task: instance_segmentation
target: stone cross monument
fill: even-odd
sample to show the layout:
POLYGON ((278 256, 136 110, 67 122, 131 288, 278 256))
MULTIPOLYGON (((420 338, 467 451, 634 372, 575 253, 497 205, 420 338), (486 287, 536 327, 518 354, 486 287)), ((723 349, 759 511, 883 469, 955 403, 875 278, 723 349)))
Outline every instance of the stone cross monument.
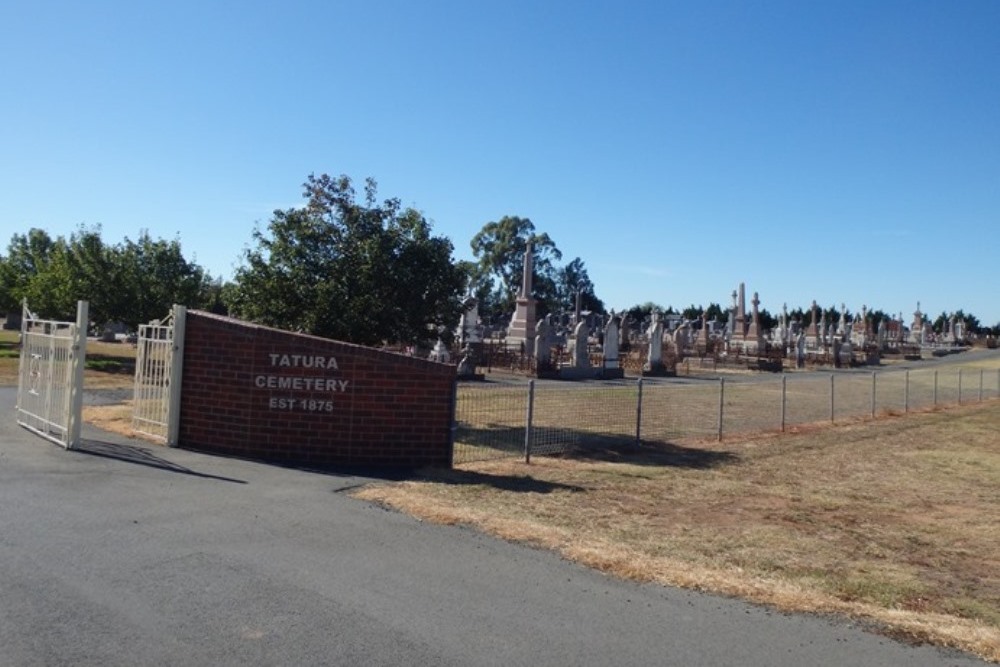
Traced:
POLYGON ((759 353, 764 349, 763 332, 759 323, 759 306, 760 302, 758 293, 754 292, 751 303, 752 307, 752 318, 745 337, 746 344, 745 348, 748 353, 759 353))

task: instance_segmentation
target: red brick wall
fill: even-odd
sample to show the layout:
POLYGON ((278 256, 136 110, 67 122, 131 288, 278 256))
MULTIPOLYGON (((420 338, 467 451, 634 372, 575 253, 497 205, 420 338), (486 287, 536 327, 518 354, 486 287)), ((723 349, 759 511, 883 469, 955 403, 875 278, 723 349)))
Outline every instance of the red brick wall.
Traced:
POLYGON ((347 465, 450 466, 452 406, 456 367, 355 345, 273 329, 199 311, 187 311, 180 424, 180 446, 194 450, 301 465, 347 465))

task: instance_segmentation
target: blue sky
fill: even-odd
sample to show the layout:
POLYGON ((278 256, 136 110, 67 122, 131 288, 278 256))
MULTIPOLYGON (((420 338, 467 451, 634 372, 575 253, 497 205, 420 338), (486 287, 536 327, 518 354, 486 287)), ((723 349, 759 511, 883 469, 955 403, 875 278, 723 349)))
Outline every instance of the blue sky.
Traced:
POLYGON ((613 309, 651 301, 667 306, 726 304, 740 281, 772 312, 811 304, 877 308, 911 318, 917 303, 932 315, 963 308, 987 324, 1000 323, 1000 1, 933 1, 480 2, 476 1, 253 2, 54 2, 6 2, 0 10, 0 83, 0 243, 34 226, 58 235, 100 223, 106 243, 148 231, 155 237, 180 238, 185 254, 217 276, 230 277, 255 224, 267 224, 273 210, 301 204, 301 184, 311 172, 376 178, 381 198, 395 197, 423 212, 454 244, 456 259, 472 259, 469 240, 487 222, 511 214, 529 218, 556 241, 566 260, 582 257, 600 297, 613 309))

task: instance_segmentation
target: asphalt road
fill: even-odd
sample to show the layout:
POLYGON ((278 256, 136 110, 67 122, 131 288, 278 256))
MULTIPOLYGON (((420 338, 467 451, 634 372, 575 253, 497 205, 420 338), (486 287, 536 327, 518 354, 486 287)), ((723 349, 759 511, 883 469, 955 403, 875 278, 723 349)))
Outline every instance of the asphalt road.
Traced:
POLYGON ((82 451, 66 451, 18 427, 14 419, 15 389, 0 388, 0 565, 0 665, 22 667, 38 665, 574 665, 793 666, 846 665, 966 666, 987 664, 957 652, 901 644, 841 620, 780 613, 728 599, 611 579, 540 551, 492 539, 463 528, 430 525, 350 498, 346 491, 366 481, 364 477, 315 473, 168 449, 90 429, 82 451))

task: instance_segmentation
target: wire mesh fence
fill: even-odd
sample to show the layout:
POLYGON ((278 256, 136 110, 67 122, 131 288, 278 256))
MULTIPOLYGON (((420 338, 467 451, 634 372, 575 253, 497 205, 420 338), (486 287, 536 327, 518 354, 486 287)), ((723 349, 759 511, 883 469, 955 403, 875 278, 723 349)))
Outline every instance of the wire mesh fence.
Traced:
POLYGON ((455 463, 503 458, 521 455, 525 447, 526 411, 529 401, 526 384, 461 383, 456 394, 453 459, 455 463))
POLYGON ((680 384, 646 381, 643 386, 642 397, 640 439, 666 442, 689 438, 708 438, 718 435, 718 422, 719 382, 703 381, 680 384))
POLYGON ((631 380, 581 383, 539 382, 462 383, 457 391, 453 463, 559 453, 586 447, 598 447, 641 442, 676 442, 712 439, 786 429, 791 427, 903 413, 947 405, 1000 399, 1000 369, 979 367, 938 369, 863 371, 827 374, 812 373, 724 380, 631 380))
POLYGON ((530 436, 530 453, 545 454, 562 452, 582 445, 599 446, 634 441, 636 436, 636 409, 638 397, 638 385, 634 382, 608 382, 594 385, 586 383, 565 385, 551 383, 535 386, 533 417, 530 436))

